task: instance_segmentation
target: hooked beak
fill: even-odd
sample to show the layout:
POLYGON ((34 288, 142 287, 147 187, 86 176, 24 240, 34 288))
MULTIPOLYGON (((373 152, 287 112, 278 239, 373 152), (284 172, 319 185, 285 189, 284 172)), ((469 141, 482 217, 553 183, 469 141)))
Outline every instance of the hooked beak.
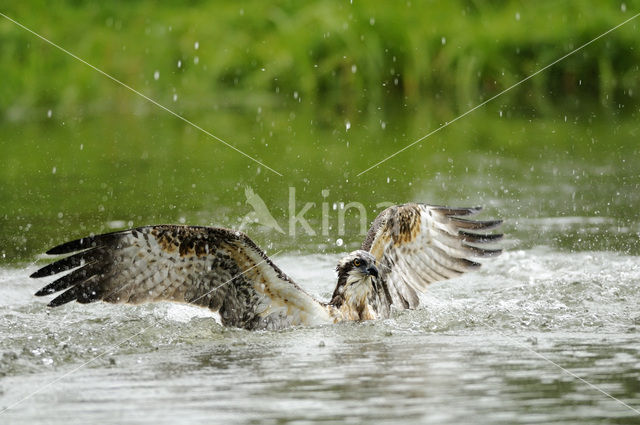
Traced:
POLYGON ((370 266, 366 271, 368 275, 369 275, 373 276, 377 278, 379 277, 378 270, 375 266, 370 266))

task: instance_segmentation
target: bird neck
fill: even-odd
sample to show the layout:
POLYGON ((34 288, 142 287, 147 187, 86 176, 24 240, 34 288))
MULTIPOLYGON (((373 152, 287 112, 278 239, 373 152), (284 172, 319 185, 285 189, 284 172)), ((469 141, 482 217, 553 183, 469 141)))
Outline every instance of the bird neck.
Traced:
POLYGON ((376 294, 373 287, 370 276, 359 276, 352 274, 340 277, 332 298, 329 304, 336 309, 340 316, 341 320, 360 321, 377 319, 378 315, 376 307, 377 301, 376 294))

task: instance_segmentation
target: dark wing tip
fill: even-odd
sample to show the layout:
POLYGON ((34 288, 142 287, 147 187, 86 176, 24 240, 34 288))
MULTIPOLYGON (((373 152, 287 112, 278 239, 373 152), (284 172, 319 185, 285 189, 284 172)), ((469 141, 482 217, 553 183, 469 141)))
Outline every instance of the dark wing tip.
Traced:
POLYGON ((64 243, 50 249, 45 253, 48 255, 60 255, 82 250, 96 246, 94 237, 86 237, 64 243))
POLYGON ((459 230, 458 233, 460 237, 463 241, 474 243, 491 243, 498 242, 502 239, 504 235, 500 233, 492 234, 482 234, 470 232, 462 230, 459 230))
POLYGON ((56 297, 47 304, 48 307, 56 307, 68 303, 77 299, 78 297, 78 287, 72 287, 56 297))
POLYGON ((83 265, 94 262, 100 256, 100 251, 96 249, 91 248, 63 258, 42 267, 30 275, 31 278, 37 278, 49 276, 68 271, 83 265))
POLYGON ((492 249, 482 248, 475 246, 464 243, 466 244, 463 244, 465 248, 472 252, 472 255, 476 257, 494 257, 499 255, 502 253, 502 249, 492 249))
MULTIPOLYGON (((122 230, 97 235, 93 235, 74 240, 64 243, 52 248, 45 253, 49 255, 58 255, 71 253, 109 244, 117 240, 125 234, 129 232, 134 232, 143 228, 134 228, 136 229, 122 230)), ((164 226, 155 226, 159 228, 164 226)))
POLYGON ((457 207, 435 206, 430 205, 429 207, 447 216, 463 216, 472 215, 482 211, 483 207, 479 206, 473 207, 457 207))
POLYGON ((464 264, 467 268, 469 270, 477 270, 481 268, 482 264, 468 259, 462 259, 462 260, 464 264))
POLYGON ((499 226, 504 222, 500 219, 496 220, 488 220, 484 221, 474 220, 469 220, 461 218, 455 217, 448 218, 459 228, 471 230, 488 230, 493 229, 499 226))
POLYGON ((51 307, 52 308, 57 307, 61 305, 65 304, 71 301, 72 300, 66 300, 62 301, 58 299, 61 297, 57 297, 51 301, 47 304, 47 307, 51 307))
POLYGON ((46 266, 42 268, 41 268, 34 272, 28 277, 33 278, 39 278, 47 276, 51 276, 49 275, 54 274, 56 273, 47 273, 46 266))
POLYGON ((42 267, 30 275, 30 278, 39 278, 51 276, 56 274, 70 270, 70 269, 78 266, 80 264, 74 264, 66 259, 55 262, 42 267))
POLYGON ((33 295, 41 297, 42 296, 46 296, 56 292, 56 290, 47 286, 46 286, 37 291, 37 292, 33 295))

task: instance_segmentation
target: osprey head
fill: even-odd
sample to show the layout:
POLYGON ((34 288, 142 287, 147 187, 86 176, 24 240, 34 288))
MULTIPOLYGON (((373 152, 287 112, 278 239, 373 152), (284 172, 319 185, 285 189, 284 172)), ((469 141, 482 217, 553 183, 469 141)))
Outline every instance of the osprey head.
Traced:
POLYGON ((367 251, 361 250, 356 250, 341 259, 338 263, 336 270, 338 273, 338 280, 347 279, 348 281, 348 277, 357 277, 359 280, 371 277, 378 279, 378 270, 375 264, 376 262, 375 257, 367 251))
POLYGON ((375 309, 372 304, 376 304, 378 289, 378 283, 379 275, 375 257, 368 252, 362 250, 358 250, 350 253, 339 261, 336 269, 338 273, 338 282, 334 291, 330 304, 342 310, 344 314, 352 317, 352 320, 361 320, 368 319, 370 315, 375 314, 375 309))

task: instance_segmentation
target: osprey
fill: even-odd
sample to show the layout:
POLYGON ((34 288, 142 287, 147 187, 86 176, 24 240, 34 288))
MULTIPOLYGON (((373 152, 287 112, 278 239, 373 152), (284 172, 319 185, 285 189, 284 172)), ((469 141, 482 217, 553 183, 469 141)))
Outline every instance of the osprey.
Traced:
POLYGON ((293 326, 369 320, 389 317, 393 309, 413 309, 419 306, 418 293, 425 291, 429 283, 454 277, 481 265, 469 258, 498 255, 502 250, 486 248, 486 244, 499 240, 502 234, 482 233, 499 225, 501 220, 479 221, 460 218, 478 212, 482 208, 452 208, 423 204, 410 203, 387 208, 375 219, 360 249, 345 256, 337 265, 338 282, 329 302, 320 302, 307 293, 273 263, 269 257, 244 233, 223 228, 176 225, 148 226, 83 238, 62 244, 47 251, 50 255, 73 254, 39 269, 30 276, 36 278, 72 271, 40 289, 35 295, 42 296, 64 291, 49 303, 52 308, 73 301, 88 303, 100 300, 112 303, 137 304, 158 301, 170 301, 198 305, 219 313, 222 325, 251 329, 278 329, 293 326))

